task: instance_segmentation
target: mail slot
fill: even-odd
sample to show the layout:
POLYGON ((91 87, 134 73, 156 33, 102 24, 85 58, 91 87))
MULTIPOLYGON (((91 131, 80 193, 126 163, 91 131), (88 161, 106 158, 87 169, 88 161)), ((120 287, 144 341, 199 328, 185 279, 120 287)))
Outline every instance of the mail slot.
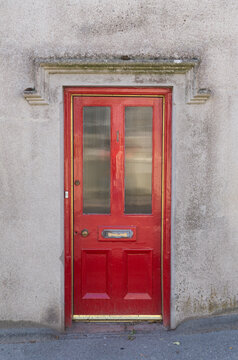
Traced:
POLYGON ((133 234, 133 231, 129 229, 125 229, 121 230, 117 229, 104 229, 102 232, 102 236, 105 238, 114 238, 118 239, 123 238, 132 238, 133 234))
POLYGON ((136 228, 135 226, 131 226, 126 228, 115 227, 106 227, 100 226, 99 229, 99 238, 98 236, 99 241, 136 241, 136 228))

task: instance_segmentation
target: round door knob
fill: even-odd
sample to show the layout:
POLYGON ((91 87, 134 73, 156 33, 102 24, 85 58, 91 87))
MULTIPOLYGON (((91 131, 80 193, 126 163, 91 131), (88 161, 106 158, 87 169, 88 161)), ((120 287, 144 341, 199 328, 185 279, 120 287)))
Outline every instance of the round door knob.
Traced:
POLYGON ((83 237, 87 237, 89 235, 89 231, 87 229, 83 229, 81 232, 81 234, 83 237))

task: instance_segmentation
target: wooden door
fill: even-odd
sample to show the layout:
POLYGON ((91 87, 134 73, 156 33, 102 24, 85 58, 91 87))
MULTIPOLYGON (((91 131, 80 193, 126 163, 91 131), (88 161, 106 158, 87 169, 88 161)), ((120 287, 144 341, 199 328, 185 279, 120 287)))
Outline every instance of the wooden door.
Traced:
POLYGON ((158 97, 100 96, 73 97, 73 181, 74 186, 73 225, 74 230, 73 291, 73 315, 78 316, 102 316, 113 315, 118 316, 161 315, 161 192, 162 156, 162 129, 163 99, 158 97))

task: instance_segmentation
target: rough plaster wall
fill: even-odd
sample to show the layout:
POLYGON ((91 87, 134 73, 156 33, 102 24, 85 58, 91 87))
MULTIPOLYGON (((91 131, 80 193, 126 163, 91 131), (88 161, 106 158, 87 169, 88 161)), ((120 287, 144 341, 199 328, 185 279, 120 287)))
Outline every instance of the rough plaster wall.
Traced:
POLYGON ((188 317, 204 315, 237 309, 238 293, 237 261, 238 247, 238 207, 237 202, 238 186, 237 145, 238 127, 237 123, 238 107, 237 97, 238 55, 237 45, 238 33, 238 1, 178 0, 169 1, 159 0, 88 0, 57 0, 31 1, 8 0, 0 3, 1 22, 0 29, 0 89, 1 95, 0 110, 1 132, 0 151, 2 160, 0 166, 1 179, 0 210, 1 232, 0 271, 1 275, 0 320, 27 320, 60 328, 63 323, 63 266, 61 261, 63 248, 62 203, 60 196, 62 189, 62 159, 61 138, 62 126, 59 112, 51 113, 50 107, 32 107, 22 98, 22 90, 34 84, 32 60, 36 57, 106 57, 126 55, 166 57, 199 57, 202 61, 199 72, 200 86, 212 89, 213 97, 204 105, 186 106, 182 117, 174 117, 173 147, 174 151, 173 174, 173 204, 174 214, 173 237, 173 277, 172 302, 173 326, 188 317))

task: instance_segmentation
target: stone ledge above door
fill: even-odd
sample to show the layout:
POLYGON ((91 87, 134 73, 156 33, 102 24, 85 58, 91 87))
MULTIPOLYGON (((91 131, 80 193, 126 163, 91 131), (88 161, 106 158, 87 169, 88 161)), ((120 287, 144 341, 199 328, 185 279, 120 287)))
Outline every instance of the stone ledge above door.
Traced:
MULTIPOLYGON (((56 75, 63 75, 65 74, 74 76, 77 74, 114 74, 149 75, 158 76, 158 87, 159 85, 159 77, 166 75, 169 80, 170 86, 173 86, 173 75, 180 74, 184 76, 185 84, 185 89, 184 100, 186 104, 203 104, 208 100, 211 94, 210 90, 206 88, 199 88, 197 78, 199 68, 200 60, 195 58, 187 59, 164 59, 156 58, 150 59, 136 58, 120 57, 122 58, 100 59, 90 59, 84 58, 80 59, 50 58, 45 59, 41 58, 35 59, 33 66, 35 70, 35 88, 25 88, 23 95, 30 105, 50 105, 49 87, 50 77, 56 75)), ((66 86, 67 84, 62 83, 62 86, 66 86)))

